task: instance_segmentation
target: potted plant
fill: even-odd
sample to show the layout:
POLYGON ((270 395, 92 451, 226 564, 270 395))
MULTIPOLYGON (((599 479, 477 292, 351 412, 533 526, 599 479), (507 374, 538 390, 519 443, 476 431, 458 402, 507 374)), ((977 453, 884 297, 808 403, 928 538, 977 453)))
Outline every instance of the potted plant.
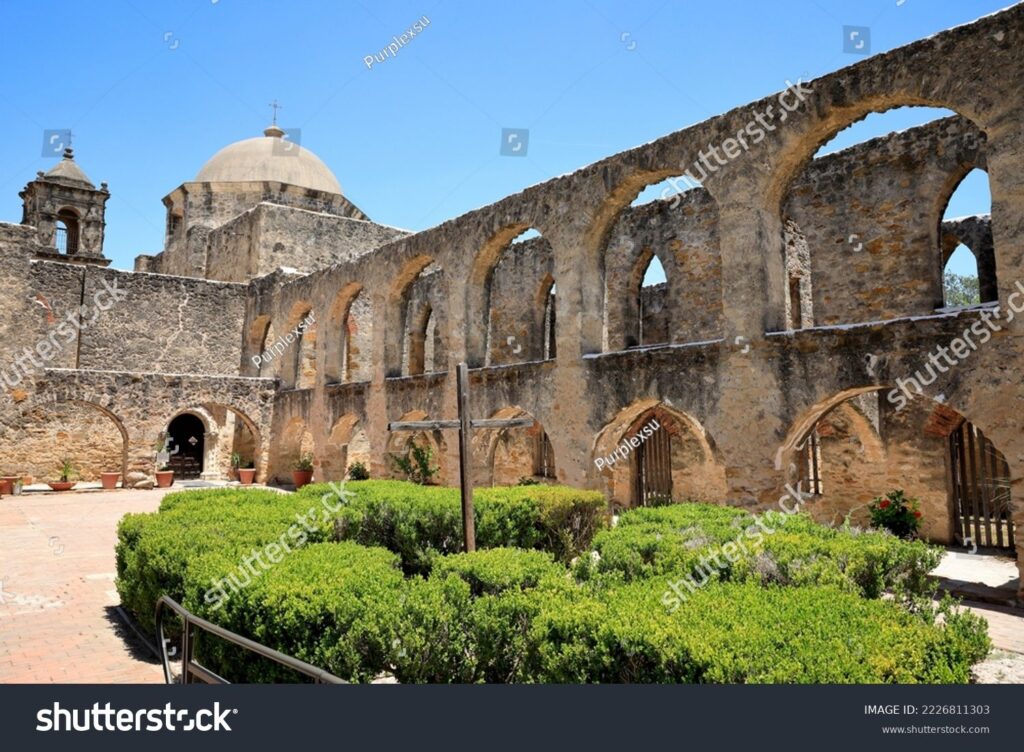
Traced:
POLYGON ((0 477, 0 495, 7 494, 13 494, 13 488, 15 483, 20 480, 20 476, 4 476, 0 477))
POLYGON ((119 471, 101 471, 101 478, 102 488, 105 490, 113 490, 117 488, 117 483, 121 475, 119 471))
POLYGON ((70 479, 76 472, 71 462, 70 458, 63 458, 58 466, 60 474, 60 481, 48 482, 48 484, 53 491, 66 491, 72 489, 76 483, 70 479))
POLYGON ((312 481, 313 473, 313 455, 309 452, 305 452, 300 454, 298 458, 293 464, 292 477, 296 490, 308 484, 312 481))
POLYGON ((242 459, 240 453, 234 451, 231 455, 231 465, 232 475, 240 480, 239 472, 238 472, 241 467, 242 463, 242 459))
POLYGON ((157 485, 158 488, 169 488, 173 483, 174 471, 170 469, 168 465, 163 465, 155 472, 157 485))
POLYGON ((251 485, 254 481, 256 472, 253 459, 246 462, 244 467, 238 467, 237 472, 239 480, 242 485, 251 485))

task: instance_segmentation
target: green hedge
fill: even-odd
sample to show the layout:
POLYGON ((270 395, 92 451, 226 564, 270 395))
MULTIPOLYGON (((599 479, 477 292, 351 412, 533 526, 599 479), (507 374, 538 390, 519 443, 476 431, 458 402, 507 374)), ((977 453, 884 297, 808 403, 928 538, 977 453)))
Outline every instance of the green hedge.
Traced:
POLYGON ((117 588, 122 602, 148 629, 154 629, 153 618, 155 604, 159 596, 166 594, 191 608, 214 604, 216 593, 210 596, 213 581, 233 574, 241 582, 248 571, 243 565, 246 557, 270 544, 283 542, 291 548, 298 548, 308 543, 329 540, 333 533, 333 514, 304 498, 258 489, 189 491, 171 494, 164 498, 158 513, 125 515, 119 526, 116 550, 117 588))
POLYGON ((581 558, 574 569, 581 580, 594 580, 600 583, 628 582, 654 577, 666 577, 685 589, 687 581, 698 585, 708 580, 736 581, 755 580, 764 585, 832 585, 876 599, 888 590, 911 595, 926 595, 933 589, 927 575, 938 563, 942 551, 920 541, 908 542, 879 531, 863 532, 820 526, 805 515, 773 512, 759 517, 760 526, 751 514, 733 508, 694 503, 625 512, 615 528, 599 533, 594 540, 594 555, 581 558))
MULTIPOLYGON (((877 597, 885 588, 920 593, 935 550, 882 535, 829 529, 798 515, 767 521, 779 527, 722 571, 723 582, 712 582, 674 603, 669 584, 694 568, 701 557, 752 530, 753 517, 739 509, 697 504, 638 510, 622 515, 619 525, 594 537, 595 555, 580 556, 573 569, 586 583, 573 578, 565 561, 605 521, 601 497, 559 488, 486 489, 478 494, 479 541, 494 546, 469 554, 453 553, 461 540, 457 492, 396 482, 347 483, 351 495, 341 507, 329 486, 310 487, 290 496, 252 488, 168 494, 157 513, 125 516, 118 529, 117 584, 123 603, 150 627, 156 597, 165 593, 214 622, 353 681, 366 681, 388 671, 404 682, 961 682, 989 648, 983 620, 971 614, 877 597), (211 585, 240 572, 241 563, 257 549, 267 554, 275 546, 278 555, 242 586, 219 598, 211 585), (354 540, 335 542, 336 528, 354 540)), ((288 671, 210 638, 201 638, 196 648, 198 659, 233 682, 295 681, 288 671)))
MULTIPOLYGON (((401 622, 404 579, 396 555, 381 548, 369 548, 350 543, 322 543, 309 545, 289 555, 246 588, 229 598, 213 619, 222 626, 351 681, 368 681, 388 669, 401 622)), ((271 661, 254 656, 219 640, 210 640, 197 647, 197 659, 232 682, 260 683, 301 680, 301 676, 271 661)))
MULTIPOLYGON (((461 500, 457 488, 427 487, 400 481, 362 481, 346 483, 345 491, 352 494, 338 515, 337 537, 367 545, 379 545, 399 554, 406 573, 428 573, 435 556, 459 552, 462 546, 461 500)), ((561 561, 567 561, 588 548, 595 532, 603 528, 607 522, 606 501, 600 493, 563 487, 535 485, 518 487, 477 489, 474 493, 474 518, 478 548, 513 547, 545 550, 561 561)), ((326 483, 303 488, 299 495, 318 497, 332 490, 326 483)))

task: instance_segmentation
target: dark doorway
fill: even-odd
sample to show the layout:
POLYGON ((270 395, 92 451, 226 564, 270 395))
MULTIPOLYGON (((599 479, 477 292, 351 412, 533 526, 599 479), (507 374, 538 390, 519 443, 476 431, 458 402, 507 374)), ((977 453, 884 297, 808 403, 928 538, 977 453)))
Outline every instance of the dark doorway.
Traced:
MULTIPOLYGON (((672 447, 670 434, 663 424, 659 423, 659 427, 645 440, 640 435, 641 443, 635 448, 633 471, 633 503, 637 506, 652 506, 671 501, 672 495, 672 447)), ((626 437, 638 436, 638 430, 633 430, 626 437)), ((643 428, 646 423, 637 427, 643 428)))
POLYGON ((170 469, 174 471, 176 479, 195 479, 200 477, 203 471, 205 425, 196 415, 185 413, 173 419, 168 427, 168 451, 172 453, 168 463, 170 469))

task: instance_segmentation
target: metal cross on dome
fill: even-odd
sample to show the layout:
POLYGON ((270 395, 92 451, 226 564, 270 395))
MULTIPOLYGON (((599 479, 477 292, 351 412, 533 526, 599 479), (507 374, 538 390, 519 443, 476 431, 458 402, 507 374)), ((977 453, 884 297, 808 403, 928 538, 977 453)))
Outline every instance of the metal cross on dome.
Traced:
POLYGON ((272 118, 272 124, 275 125, 277 124, 277 118, 278 110, 284 108, 278 102, 276 98, 269 106, 272 108, 273 113, 272 118))
POLYGON ((533 425, 535 421, 533 417, 523 417, 508 419, 469 419, 468 368, 465 362, 457 365, 457 386, 458 420, 436 420, 389 422, 388 431, 427 431, 451 429, 458 430, 459 438, 460 492, 461 492, 464 545, 465 552, 475 551, 475 529, 473 515, 473 495, 471 475, 470 440, 471 430, 475 428, 488 429, 527 426, 533 425))

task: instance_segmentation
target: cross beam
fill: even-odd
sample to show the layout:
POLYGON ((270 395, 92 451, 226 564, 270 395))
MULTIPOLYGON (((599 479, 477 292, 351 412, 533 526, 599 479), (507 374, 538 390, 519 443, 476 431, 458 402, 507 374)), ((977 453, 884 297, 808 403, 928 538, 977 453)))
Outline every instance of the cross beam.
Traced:
POLYGON ((536 422, 532 417, 523 417, 507 419, 469 419, 468 368, 465 362, 457 365, 458 420, 434 420, 389 422, 388 431, 412 431, 457 430, 459 435, 460 489, 461 494, 464 543, 465 552, 475 551, 475 531, 473 513, 473 497, 471 473, 470 442, 471 431, 475 428, 486 429, 531 426, 536 422))

